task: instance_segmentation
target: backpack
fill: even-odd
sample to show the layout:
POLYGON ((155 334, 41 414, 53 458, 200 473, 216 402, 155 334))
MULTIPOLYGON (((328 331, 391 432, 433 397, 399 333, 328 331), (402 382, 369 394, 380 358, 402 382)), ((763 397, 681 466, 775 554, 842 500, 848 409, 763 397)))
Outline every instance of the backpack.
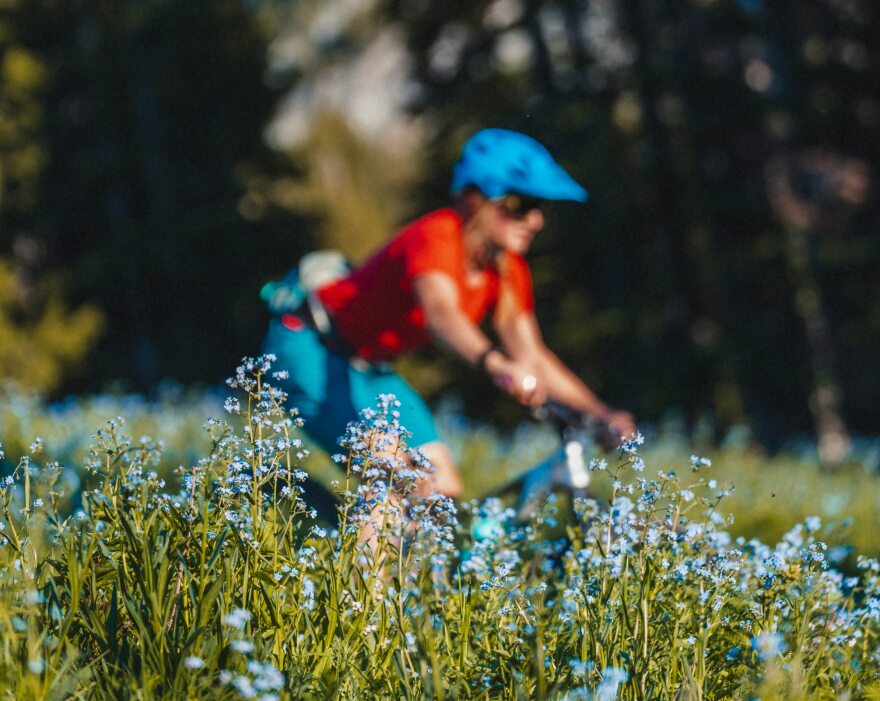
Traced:
POLYGON ((274 316, 294 312, 303 304, 310 293, 323 286, 346 276, 350 271, 352 266, 341 252, 334 250, 321 250, 306 254, 283 278, 265 283, 260 292, 260 298, 274 316))

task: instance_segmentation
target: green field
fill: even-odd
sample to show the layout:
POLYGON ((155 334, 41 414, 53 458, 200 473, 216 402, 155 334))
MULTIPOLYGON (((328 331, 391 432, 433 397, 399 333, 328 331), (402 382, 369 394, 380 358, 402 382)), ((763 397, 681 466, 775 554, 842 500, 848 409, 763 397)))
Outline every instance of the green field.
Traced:
MULTIPOLYGON (((875 698, 879 671, 880 564, 876 560, 878 479, 863 462, 831 475, 794 456, 767 457, 733 445, 692 457, 686 440, 668 433, 643 446, 633 439, 606 457, 607 468, 593 471, 595 501, 578 502, 574 522, 554 500, 530 524, 517 527, 499 502, 424 500, 409 492, 415 473, 392 471, 405 448, 405 431, 398 427, 387 399, 348 432, 334 468, 325 455, 305 456, 298 419, 282 408, 269 371, 259 359, 238 370, 227 424, 221 395, 171 392, 153 403, 134 397, 92 397, 51 407, 21 393, 6 393, 0 424, 5 459, 0 538, 0 689, 7 698, 249 698, 722 699, 875 698), (342 511, 338 529, 315 524, 296 492, 304 467, 329 484, 337 479, 342 511), (473 517, 502 524, 489 539, 472 536, 473 517), (365 526, 377 534, 373 547, 358 542, 365 526), (372 448, 383 439, 390 447, 380 459, 372 448)), ((531 424, 506 437, 445 412, 442 430, 459 455, 470 498, 491 488, 556 448, 547 428, 531 424)))

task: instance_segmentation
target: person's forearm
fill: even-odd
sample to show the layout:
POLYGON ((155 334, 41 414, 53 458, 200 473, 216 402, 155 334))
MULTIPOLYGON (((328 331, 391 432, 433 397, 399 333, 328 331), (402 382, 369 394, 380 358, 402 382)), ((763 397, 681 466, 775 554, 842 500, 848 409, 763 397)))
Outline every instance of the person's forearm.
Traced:
POLYGON ((611 409, 600 398, 551 351, 545 348, 541 352, 541 364, 550 399, 573 409, 587 414, 601 421, 606 421, 611 409))
POLYGON ((427 328, 434 341, 440 346, 458 356, 471 365, 476 365, 486 358, 486 354, 492 347, 492 341, 460 310, 458 290, 454 281, 443 273, 427 273, 414 279, 413 287, 416 300, 423 310, 427 328))
POLYGON ((490 339, 471 321, 462 313, 454 308, 449 307, 432 310, 426 314, 428 329, 435 341, 442 347, 457 355, 470 365, 476 365, 485 354, 493 345, 490 339))

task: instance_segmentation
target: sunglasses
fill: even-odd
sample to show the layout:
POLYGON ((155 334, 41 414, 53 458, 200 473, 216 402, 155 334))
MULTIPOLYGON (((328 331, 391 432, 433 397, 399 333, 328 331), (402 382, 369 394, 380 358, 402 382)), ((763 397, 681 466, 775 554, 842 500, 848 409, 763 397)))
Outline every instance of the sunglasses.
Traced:
POLYGON ((507 216, 518 219, 522 219, 532 210, 540 209, 543 203, 542 199, 536 197, 514 193, 509 193, 501 197, 493 199, 507 216))

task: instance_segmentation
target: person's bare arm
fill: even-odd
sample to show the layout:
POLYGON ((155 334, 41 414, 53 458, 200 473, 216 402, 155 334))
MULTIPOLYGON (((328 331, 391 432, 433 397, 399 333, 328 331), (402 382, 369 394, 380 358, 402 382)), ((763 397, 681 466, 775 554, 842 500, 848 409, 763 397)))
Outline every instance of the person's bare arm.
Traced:
POLYGON ((585 413, 608 425, 610 429, 621 436, 628 436, 636 430, 634 419, 628 412, 615 410, 606 404, 545 345, 535 315, 524 311, 505 323, 496 323, 496 329, 506 352, 516 360, 534 367, 545 387, 548 398, 574 410, 585 413))
POLYGON ((424 312, 428 329, 431 335, 441 346, 457 355, 471 365, 475 364, 486 350, 492 346, 491 342, 481 330, 467 318, 460 308, 458 289, 453 279, 444 273, 430 272, 418 276, 414 279, 413 288, 415 299, 424 312))
POLYGON ((454 280, 444 273, 430 272, 418 276, 414 279, 413 288, 415 298, 425 315, 428 329, 434 340, 441 346, 455 354, 471 365, 483 364, 497 385, 522 403, 531 404, 542 402, 545 398, 541 387, 531 385, 525 378, 536 375, 530 366, 500 352, 490 350, 493 346, 491 340, 461 311, 458 289, 454 280))

